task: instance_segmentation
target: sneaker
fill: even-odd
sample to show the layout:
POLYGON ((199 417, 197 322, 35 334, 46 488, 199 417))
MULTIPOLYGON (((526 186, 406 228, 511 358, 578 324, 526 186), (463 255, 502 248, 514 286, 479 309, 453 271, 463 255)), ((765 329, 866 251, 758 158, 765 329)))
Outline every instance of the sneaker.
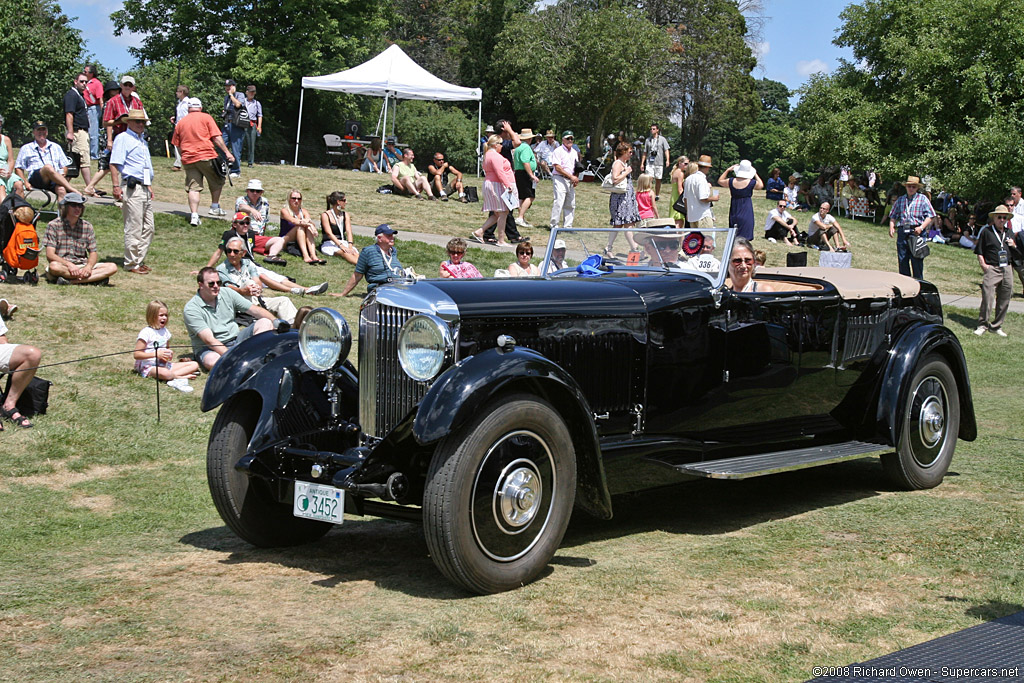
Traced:
POLYGON ((310 295, 316 295, 323 294, 328 288, 328 282, 325 281, 318 285, 314 287, 310 287, 305 290, 305 294, 310 295))
POLYGON ((190 226, 196 227, 201 224, 201 220, 198 213, 192 213, 190 219, 190 226))
POLYGON ((769 236, 768 241, 771 243, 776 244, 777 242, 776 238, 770 237, 769 236))
POLYGON ((167 385, 171 388, 175 389, 184 393, 191 393, 194 389, 189 384, 187 379, 183 378, 177 378, 167 382, 167 385))
POLYGON ((222 217, 227 215, 227 212, 223 208, 219 207, 211 207, 208 212, 208 216, 215 217, 222 217))
POLYGON ((70 281, 65 278, 61 276, 58 276, 55 281, 54 283, 57 285, 63 286, 70 285, 70 281))
POLYGON ((1004 338, 1008 337, 1007 333, 1001 328, 998 328, 994 330, 994 331, 997 335, 1004 338))
POLYGON ((234 172, 230 173, 230 178, 232 179, 236 179, 240 177, 240 174, 237 172, 234 172))
POLYGON ((659 201, 660 200, 660 196, 657 196, 656 194, 655 198, 655 202, 659 201))
POLYGON ((987 330, 988 329, 984 326, 979 326, 974 330, 974 334, 978 336, 982 336, 987 330))

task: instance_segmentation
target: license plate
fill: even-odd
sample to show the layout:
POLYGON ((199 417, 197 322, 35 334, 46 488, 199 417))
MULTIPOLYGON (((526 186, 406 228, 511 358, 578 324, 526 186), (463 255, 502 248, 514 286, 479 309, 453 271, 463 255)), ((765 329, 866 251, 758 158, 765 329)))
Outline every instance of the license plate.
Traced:
POLYGON ((343 523, 344 491, 338 488, 301 481, 294 481, 293 515, 297 517, 339 524, 343 523))

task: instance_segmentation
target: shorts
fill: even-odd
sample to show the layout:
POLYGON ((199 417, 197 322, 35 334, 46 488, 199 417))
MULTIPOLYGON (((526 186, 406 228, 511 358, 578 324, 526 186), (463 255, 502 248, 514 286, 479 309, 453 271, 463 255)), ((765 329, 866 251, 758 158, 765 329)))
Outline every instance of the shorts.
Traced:
POLYGON ((0 344, 0 371, 5 373, 10 371, 10 363, 12 355, 15 350, 20 344, 4 343, 6 344, 0 344))
MULTIPOLYGON (((335 255, 341 251, 337 244, 331 241, 327 241, 319 245, 319 250, 324 254, 330 256, 335 255)), ((345 240, 340 240, 344 246, 349 246, 348 242, 345 240)))
POLYGON ((56 190, 56 183, 44 180, 39 168, 31 173, 28 179, 29 184, 31 184, 33 188, 45 190, 53 192, 56 190))
POLYGON ((273 237, 264 235, 254 235, 254 250, 256 253, 267 254, 266 247, 267 242, 273 237))
POLYGON ((838 230, 833 225, 824 230, 820 229, 808 236, 808 244, 813 246, 823 244, 826 237, 830 238, 837 234, 838 230))
POLYGON ((457 181, 453 180, 446 184, 442 187, 442 191, 447 195, 453 195, 457 193, 458 189, 456 186, 456 182, 457 181))
POLYGON ((88 160, 90 152, 90 142, 88 129, 78 129, 73 134, 73 139, 71 147, 71 152, 80 154, 81 160, 88 160))
POLYGON ((695 228, 701 230, 710 229, 714 229, 714 220, 712 215, 706 215, 698 220, 695 224, 693 224, 695 228))
POLYGON ((111 156, 111 150, 104 150, 100 155, 97 160, 97 164, 98 170, 103 171, 109 171, 110 160, 111 156))
POLYGON ((664 170, 664 165, 656 165, 648 163, 645 169, 645 172, 650 175, 656 180, 659 180, 663 178, 664 170))
POLYGON ((209 160, 202 160, 197 162, 183 165, 185 173, 186 189, 189 192, 201 192, 203 189, 203 178, 207 180, 211 191, 219 190, 225 184, 225 179, 216 172, 209 160))
MULTIPOLYGON (((151 375, 153 370, 157 365, 153 359, 143 359, 135 362, 134 368, 143 378, 147 378, 151 375)), ((172 364, 171 362, 159 361, 159 367, 170 368, 172 364)))
MULTIPOLYGON (((236 338, 221 343, 229 349, 243 342, 253 336, 253 331, 256 324, 251 324, 240 330, 236 338)), ((202 346, 199 350, 194 349, 195 358, 205 367, 203 360, 204 356, 209 353, 216 353, 206 346, 202 346)))
POLYGON ((536 197, 535 190, 533 186, 533 182, 525 170, 517 170, 514 172, 519 199, 522 203, 525 199, 531 199, 536 197))

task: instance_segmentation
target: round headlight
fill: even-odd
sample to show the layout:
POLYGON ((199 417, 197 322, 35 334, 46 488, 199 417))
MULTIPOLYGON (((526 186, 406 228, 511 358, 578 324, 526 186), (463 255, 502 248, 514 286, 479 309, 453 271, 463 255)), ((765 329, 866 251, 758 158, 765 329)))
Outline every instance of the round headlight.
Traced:
POLYGON ((419 314, 412 317, 402 326, 398 339, 398 356, 403 369, 413 380, 426 381, 433 379, 441 370, 447 355, 453 345, 449 329, 443 321, 432 315, 419 314))
POLYGON ((319 308, 310 312, 303 320, 299 333, 299 344, 302 357, 306 364, 314 370, 323 371, 337 367, 347 356, 351 347, 351 333, 344 317, 334 310, 326 308, 319 308))

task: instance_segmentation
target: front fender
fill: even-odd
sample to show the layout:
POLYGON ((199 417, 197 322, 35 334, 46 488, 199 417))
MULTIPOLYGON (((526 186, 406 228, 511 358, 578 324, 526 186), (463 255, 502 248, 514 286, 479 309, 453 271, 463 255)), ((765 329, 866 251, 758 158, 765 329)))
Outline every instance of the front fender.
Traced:
POLYGON ((977 437, 977 427, 966 362, 962 348, 956 336, 944 326, 930 323, 920 323, 905 330, 898 338, 889 354, 890 360, 884 371, 877 404, 876 421, 879 431, 887 435, 893 444, 898 443, 899 407, 903 405, 910 390, 907 380, 921 359, 932 352, 939 353, 947 360, 956 379, 960 408, 960 423, 958 438, 971 442, 977 437))
MULTIPOLYGON (((301 364, 303 370, 307 369, 298 350, 298 334, 294 330, 283 333, 272 332, 254 335, 242 343, 233 347, 219 360, 211 371, 205 386, 200 408, 205 412, 214 409, 237 392, 247 389, 256 389, 260 394, 264 392, 254 385, 262 384, 257 378, 263 368, 281 356, 294 353, 297 359, 290 359, 289 364, 301 364)), ((274 395, 276 398, 276 384, 281 379, 278 373, 274 381, 274 395)), ((263 374, 264 382, 267 375, 263 374)))
POLYGON ((574 378, 560 366, 535 351, 522 347, 511 350, 490 349, 464 359, 448 370, 431 388, 418 406, 411 433, 419 445, 432 445, 457 430, 471 420, 480 408, 501 392, 520 390, 539 395, 552 404, 563 417, 577 447, 577 504, 589 513, 599 518, 608 519, 612 516, 611 501, 606 482, 595 423, 587 401, 574 378))

